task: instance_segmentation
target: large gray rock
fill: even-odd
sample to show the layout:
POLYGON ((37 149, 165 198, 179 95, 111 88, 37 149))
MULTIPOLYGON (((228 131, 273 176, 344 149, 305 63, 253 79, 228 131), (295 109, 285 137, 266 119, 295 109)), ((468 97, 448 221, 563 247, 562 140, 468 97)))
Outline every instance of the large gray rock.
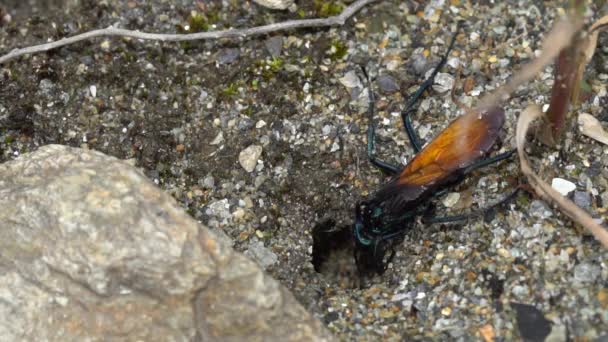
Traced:
POLYGON ((0 341, 42 340, 59 341, 123 341, 212 341, 216 340, 281 341, 330 340, 328 332, 300 306, 289 292, 266 274, 253 262, 236 252, 183 212, 172 198, 161 191, 134 168, 119 160, 97 152, 54 145, 50 145, 0 166, 0 318, 0 341))

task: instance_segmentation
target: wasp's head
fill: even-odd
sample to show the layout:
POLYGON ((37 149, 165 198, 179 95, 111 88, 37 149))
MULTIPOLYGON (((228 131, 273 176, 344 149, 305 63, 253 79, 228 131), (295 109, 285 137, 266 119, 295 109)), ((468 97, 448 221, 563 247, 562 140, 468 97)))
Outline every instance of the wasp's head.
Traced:
POLYGON ((363 201, 357 204, 356 211, 356 218, 353 228, 353 232, 355 243, 355 257, 359 271, 362 275, 369 274, 382 274, 386 269, 387 265, 394 256, 394 245, 400 241, 405 231, 404 222, 396 222, 386 215, 382 207, 368 201, 363 201))

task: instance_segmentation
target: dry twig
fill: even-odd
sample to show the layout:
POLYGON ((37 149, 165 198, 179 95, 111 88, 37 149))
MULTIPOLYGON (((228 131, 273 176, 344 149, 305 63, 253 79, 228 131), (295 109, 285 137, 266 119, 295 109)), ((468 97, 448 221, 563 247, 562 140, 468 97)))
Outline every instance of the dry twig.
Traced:
POLYGON ((20 56, 30 54, 47 51, 63 46, 97 37, 108 36, 116 36, 129 37, 144 40, 153 40, 169 42, 231 38, 242 38, 252 36, 293 29, 321 27, 340 26, 363 7, 379 0, 357 0, 342 11, 339 15, 326 18, 291 20, 251 28, 237 29, 231 29, 207 32, 202 32, 187 34, 171 34, 149 33, 117 28, 111 26, 107 28, 94 30, 56 41, 13 50, 6 54, 0 57, 0 65, 20 56))

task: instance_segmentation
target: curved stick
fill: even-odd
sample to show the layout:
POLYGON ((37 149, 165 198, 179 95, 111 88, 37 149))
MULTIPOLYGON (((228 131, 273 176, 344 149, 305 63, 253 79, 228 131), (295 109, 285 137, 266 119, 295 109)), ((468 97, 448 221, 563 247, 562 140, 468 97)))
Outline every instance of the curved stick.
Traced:
POLYGON ((347 7, 338 15, 326 18, 291 20, 251 28, 237 29, 231 29, 207 32, 201 32, 186 34, 172 34, 150 33, 117 28, 111 26, 107 28, 94 30, 48 43, 15 49, 4 55, 0 56, 0 64, 5 63, 19 56, 52 50, 52 49, 97 37, 108 36, 119 36, 128 37, 145 40, 152 40, 174 42, 196 40, 201 40, 227 38, 241 38, 273 32, 293 29, 318 27, 341 26, 352 16, 363 7, 379 0, 358 0, 347 7))

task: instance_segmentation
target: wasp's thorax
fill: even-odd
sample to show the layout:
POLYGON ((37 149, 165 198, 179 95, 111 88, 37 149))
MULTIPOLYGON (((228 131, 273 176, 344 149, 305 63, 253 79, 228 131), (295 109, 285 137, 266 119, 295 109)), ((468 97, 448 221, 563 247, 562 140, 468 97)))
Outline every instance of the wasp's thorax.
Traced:
POLYGON ((356 211, 356 218, 353 228, 353 232, 355 243, 355 257, 359 270, 362 274, 373 273, 381 274, 386 270, 386 266, 390 261, 394 255, 393 246, 401 241, 405 233, 408 229, 411 221, 408 215, 401 217, 395 217, 387 213, 383 207, 373 201, 363 201, 357 204, 356 211))

